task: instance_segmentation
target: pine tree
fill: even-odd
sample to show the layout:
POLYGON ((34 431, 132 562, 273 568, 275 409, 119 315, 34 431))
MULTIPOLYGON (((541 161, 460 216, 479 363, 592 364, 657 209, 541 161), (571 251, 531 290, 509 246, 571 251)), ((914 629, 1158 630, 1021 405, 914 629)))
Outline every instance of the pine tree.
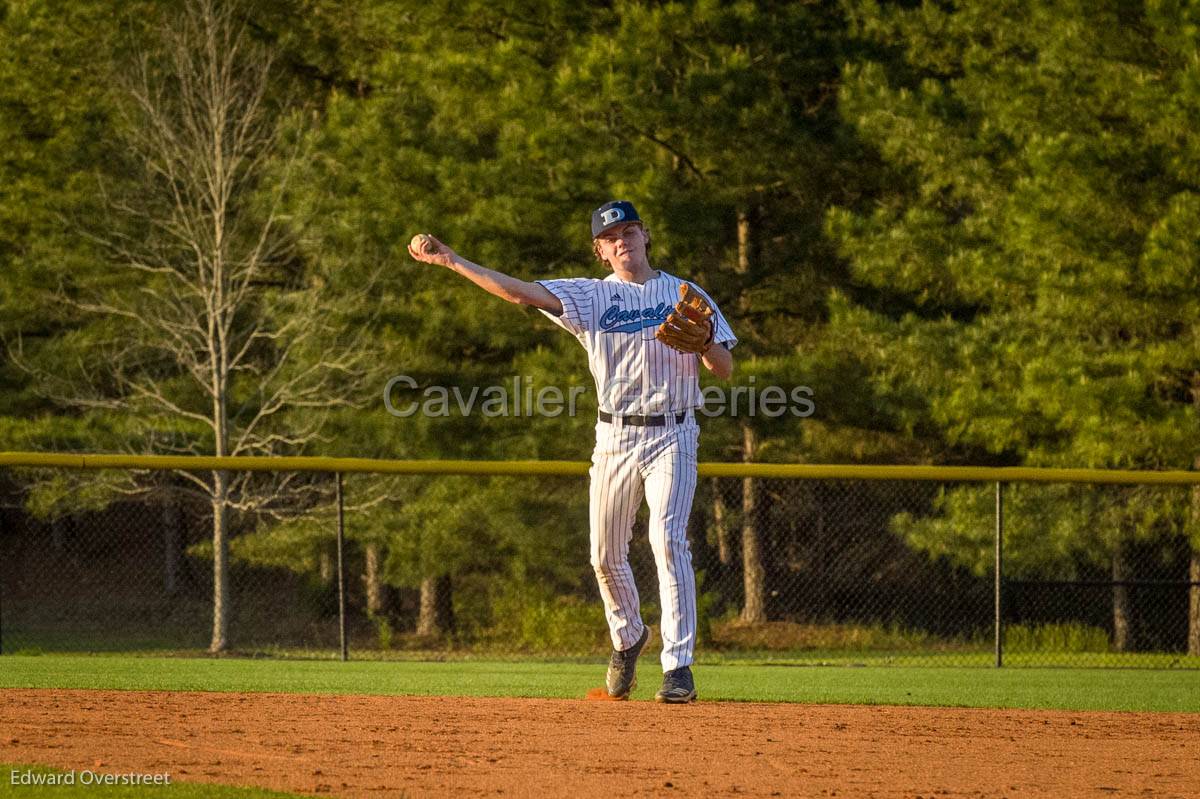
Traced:
MULTIPOLYGON (((843 112, 889 164, 901 188, 869 214, 838 211, 829 223, 859 282, 906 294, 906 302, 874 313, 843 306, 835 322, 872 331, 890 366, 879 373, 880 384, 909 387, 911 413, 932 423, 951 446, 983 448, 1002 462, 1055 466, 1188 468, 1195 458, 1197 417, 1193 392, 1199 307, 1184 286, 1193 285, 1198 267, 1196 137, 1180 121, 1200 100, 1193 86, 1194 11, 1166 3, 1139 8, 1120 3, 969 3, 947 8, 929 4, 907 11, 868 2, 855 5, 856 29, 885 52, 901 54, 903 70, 869 63, 849 68, 842 98, 843 112)), ((1092 558, 1111 558, 1113 574, 1124 574, 1123 543, 1147 530, 1133 505, 1105 540, 1093 543, 1092 558)))

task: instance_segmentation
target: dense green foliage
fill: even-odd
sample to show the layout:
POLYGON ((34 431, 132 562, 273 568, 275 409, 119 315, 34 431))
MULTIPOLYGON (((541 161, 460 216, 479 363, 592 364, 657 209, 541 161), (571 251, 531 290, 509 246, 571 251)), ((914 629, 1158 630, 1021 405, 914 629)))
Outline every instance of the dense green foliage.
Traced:
MULTIPOLYGON (((1048 466, 1190 468, 1197 456, 1200 310, 1194 291, 1200 268, 1199 141, 1186 120, 1200 105, 1195 8, 1171 3, 1014 3, 894 9, 864 3, 854 11, 854 28, 899 60, 867 61, 847 68, 841 92, 843 114, 895 169, 891 192, 869 213, 837 208, 828 227, 859 281, 903 291, 911 305, 869 310, 838 299, 835 323, 864 330, 882 355, 874 380, 906 397, 906 413, 933 425, 948 445, 977 447, 1003 462, 1048 466)), ((1086 507, 1048 502, 1018 508, 1013 517, 1036 523, 1015 541, 1018 564, 1073 557, 1102 562, 1126 540, 1189 527, 1183 507, 1140 492, 1114 492, 1086 507)), ((904 525, 911 540, 930 551, 948 553, 982 570, 977 547, 955 548, 956 535, 986 530, 991 507, 966 489, 942 499, 943 519, 904 525)))

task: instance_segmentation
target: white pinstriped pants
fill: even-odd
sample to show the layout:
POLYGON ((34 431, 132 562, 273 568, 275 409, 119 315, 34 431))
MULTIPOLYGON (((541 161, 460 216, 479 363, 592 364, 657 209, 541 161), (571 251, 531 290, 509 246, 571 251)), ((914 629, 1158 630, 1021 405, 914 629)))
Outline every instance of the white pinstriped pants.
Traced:
POLYGON ((661 661, 664 672, 693 663, 696 633, 696 589, 687 529, 697 478, 698 425, 690 411, 686 419, 677 425, 672 415, 664 427, 625 426, 619 422, 597 422, 596 443, 590 470, 590 561, 595 571, 614 648, 623 650, 635 644, 643 632, 639 596, 628 560, 634 518, 644 496, 649 507, 649 539, 656 562, 660 593, 662 649, 661 661))

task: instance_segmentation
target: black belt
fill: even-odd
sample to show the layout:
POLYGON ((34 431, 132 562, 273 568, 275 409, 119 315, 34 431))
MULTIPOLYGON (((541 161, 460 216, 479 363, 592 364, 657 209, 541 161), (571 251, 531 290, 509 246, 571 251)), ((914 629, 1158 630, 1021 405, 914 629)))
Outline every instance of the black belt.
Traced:
MULTIPOLYGON (((635 426, 664 426, 667 422, 668 416, 660 415, 640 416, 634 415, 617 417, 624 425, 635 426)), ((599 419, 603 422, 610 423, 614 421, 613 415, 601 410, 599 413, 599 419)), ((674 415, 676 423, 681 423, 687 418, 687 413, 685 410, 674 415)))

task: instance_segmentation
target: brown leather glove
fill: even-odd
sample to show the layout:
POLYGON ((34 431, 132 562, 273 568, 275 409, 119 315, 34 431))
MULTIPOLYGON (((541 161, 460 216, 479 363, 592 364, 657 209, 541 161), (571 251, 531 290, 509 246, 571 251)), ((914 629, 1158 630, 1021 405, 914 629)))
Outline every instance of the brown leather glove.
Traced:
POLYGON ((699 354, 706 352, 712 342, 714 333, 713 310, 705 298, 688 283, 682 283, 679 288, 680 300, 664 322, 660 325, 655 334, 656 339, 681 352, 699 354))

